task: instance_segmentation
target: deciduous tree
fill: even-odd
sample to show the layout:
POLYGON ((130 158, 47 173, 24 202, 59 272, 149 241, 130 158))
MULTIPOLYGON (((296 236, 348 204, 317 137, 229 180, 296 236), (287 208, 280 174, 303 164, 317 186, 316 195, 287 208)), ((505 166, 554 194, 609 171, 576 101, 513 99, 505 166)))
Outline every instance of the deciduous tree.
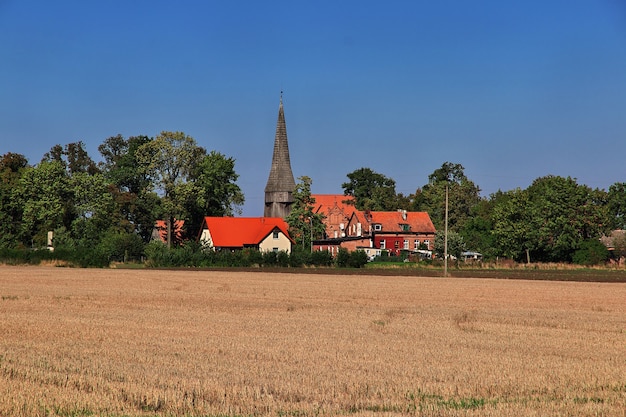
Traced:
POLYGON ((349 181, 341 185, 344 190, 344 195, 354 197, 355 207, 360 210, 385 211, 396 210, 398 207, 394 180, 376 172, 368 168, 361 168, 347 174, 349 181))

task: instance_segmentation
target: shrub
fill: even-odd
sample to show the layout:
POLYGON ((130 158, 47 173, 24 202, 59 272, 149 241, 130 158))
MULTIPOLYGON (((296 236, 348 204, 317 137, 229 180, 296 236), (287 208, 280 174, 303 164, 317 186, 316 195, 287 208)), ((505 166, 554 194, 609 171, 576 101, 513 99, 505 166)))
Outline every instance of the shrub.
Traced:
POLYGON ((362 250, 356 250, 350 254, 349 262, 349 266, 353 267, 354 268, 361 268, 365 265, 367 264, 368 258, 366 253, 362 250))
POLYGON ((606 262, 609 257, 609 250, 599 240, 591 239, 582 242, 578 250, 573 255, 572 259, 574 263, 581 265, 597 265, 606 262))
POLYGON ((350 254, 348 250, 344 248, 339 248, 338 255, 337 253, 336 263, 338 267, 343 268, 347 267, 349 265, 350 261, 350 254))
POLYGON ((309 264, 316 266, 331 266, 333 263, 333 257, 329 250, 323 250, 321 251, 314 251, 311 255, 309 264))

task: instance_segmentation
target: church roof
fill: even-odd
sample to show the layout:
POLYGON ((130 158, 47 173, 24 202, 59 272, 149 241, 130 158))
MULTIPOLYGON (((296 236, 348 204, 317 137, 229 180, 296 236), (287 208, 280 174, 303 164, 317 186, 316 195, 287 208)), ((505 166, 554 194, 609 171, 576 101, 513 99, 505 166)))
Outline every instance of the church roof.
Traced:
POLYGON ((283 105, 281 94, 274 144, 272 163, 268 180, 265 188, 265 192, 287 192, 291 193, 295 188, 295 182, 291 166, 283 105))

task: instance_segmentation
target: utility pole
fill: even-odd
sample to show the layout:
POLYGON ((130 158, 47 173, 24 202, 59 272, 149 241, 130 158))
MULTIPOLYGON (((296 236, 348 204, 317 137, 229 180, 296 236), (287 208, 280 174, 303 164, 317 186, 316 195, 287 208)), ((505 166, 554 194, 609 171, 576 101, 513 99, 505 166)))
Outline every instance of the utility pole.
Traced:
POLYGON ((448 183, 446 179, 445 198, 445 215, 444 238, 444 277, 448 277, 448 219, 448 183))
POLYGON ((313 253, 313 230, 312 217, 309 217, 310 225, 310 253, 313 253))

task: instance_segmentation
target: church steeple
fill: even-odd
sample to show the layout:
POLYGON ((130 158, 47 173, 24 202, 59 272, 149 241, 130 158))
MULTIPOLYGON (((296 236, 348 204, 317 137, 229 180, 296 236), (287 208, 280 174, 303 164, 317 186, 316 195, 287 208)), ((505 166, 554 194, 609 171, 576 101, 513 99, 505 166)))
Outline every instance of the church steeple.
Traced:
POLYGON ((274 145, 272 163, 268 180, 265 190, 265 203, 264 216, 285 218, 289 213, 293 200, 293 192, 295 188, 295 182, 291 167, 286 128, 282 98, 282 90, 281 93, 274 145))

